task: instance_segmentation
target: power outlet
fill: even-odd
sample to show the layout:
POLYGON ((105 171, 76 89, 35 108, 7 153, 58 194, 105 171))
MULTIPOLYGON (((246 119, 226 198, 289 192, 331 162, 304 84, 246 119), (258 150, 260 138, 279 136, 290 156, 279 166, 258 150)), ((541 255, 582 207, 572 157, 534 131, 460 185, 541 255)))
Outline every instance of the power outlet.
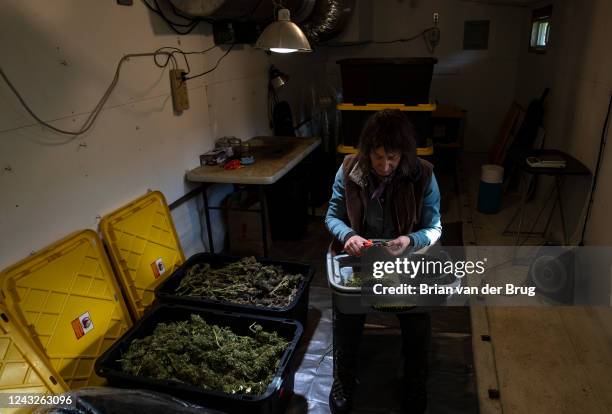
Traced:
POLYGON ((186 81, 183 80, 183 76, 185 73, 185 71, 181 69, 171 69, 170 72, 171 91, 173 102, 173 106, 175 111, 179 113, 185 110, 189 109, 189 104, 187 86, 186 81))

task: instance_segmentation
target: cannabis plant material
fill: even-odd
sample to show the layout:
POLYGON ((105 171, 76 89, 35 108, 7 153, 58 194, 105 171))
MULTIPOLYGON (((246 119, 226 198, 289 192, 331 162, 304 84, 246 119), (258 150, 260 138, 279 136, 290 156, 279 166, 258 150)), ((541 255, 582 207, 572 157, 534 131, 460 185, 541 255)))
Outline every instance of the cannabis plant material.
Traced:
POLYGON ((408 284, 417 286, 421 284, 426 284, 431 286, 435 284, 440 285, 449 285, 455 281, 455 276, 451 274, 420 275, 414 278, 404 274, 390 274, 378 279, 371 276, 365 276, 361 273, 354 273, 352 277, 345 279, 342 286, 349 287, 370 287, 376 284, 380 284, 383 286, 398 286, 401 284, 408 284))
POLYGON ((286 274, 280 266, 260 264, 254 257, 247 257, 218 269, 214 269, 207 263, 195 265, 189 268, 176 290, 178 296, 201 297, 216 301, 278 308, 286 307, 293 301, 298 292, 298 288, 305 276, 298 274, 286 274))
POLYGON ((361 273, 354 273, 351 277, 345 280, 343 284, 346 287, 370 287, 376 284, 380 284, 384 286, 394 286, 397 284, 397 280, 392 277, 385 277, 378 279, 371 276, 366 276, 361 273))
POLYGON ((349 287, 361 287, 363 283, 362 278, 356 275, 353 275, 353 277, 349 278, 345 281, 344 286, 349 287))
POLYGON ((273 379, 281 357, 290 343, 274 332, 265 332, 260 325, 254 323, 250 328, 252 336, 239 336, 226 327, 209 324, 198 315, 191 315, 191 320, 158 324, 152 335, 133 341, 120 361, 123 371, 131 375, 148 377, 161 380, 173 380, 199 387, 205 390, 214 390, 232 394, 263 394, 273 379))

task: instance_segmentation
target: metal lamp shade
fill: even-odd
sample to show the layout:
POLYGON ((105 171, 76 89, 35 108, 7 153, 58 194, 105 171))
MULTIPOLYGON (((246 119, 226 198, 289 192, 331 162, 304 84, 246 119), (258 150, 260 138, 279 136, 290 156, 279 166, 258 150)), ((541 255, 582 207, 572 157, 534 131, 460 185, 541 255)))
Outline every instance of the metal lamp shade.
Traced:
POLYGON ((299 27, 290 21, 289 9, 280 9, 278 15, 278 20, 268 25, 258 39, 255 45, 256 48, 268 50, 278 53, 307 52, 311 52, 312 50, 307 38, 299 27))

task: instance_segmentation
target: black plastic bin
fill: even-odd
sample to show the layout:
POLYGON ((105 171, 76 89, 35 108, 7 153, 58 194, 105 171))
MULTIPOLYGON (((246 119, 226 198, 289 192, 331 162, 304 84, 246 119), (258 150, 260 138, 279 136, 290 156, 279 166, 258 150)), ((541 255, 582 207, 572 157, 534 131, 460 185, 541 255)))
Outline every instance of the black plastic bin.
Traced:
MULTIPOLYGON (((359 139, 363 128, 368 118, 377 111, 374 110, 370 111, 366 110, 341 110, 341 137, 343 145, 357 147, 359 143, 359 139)), ((430 120, 431 116, 431 112, 427 111, 402 111, 402 114, 413 124, 417 146, 422 147, 427 146, 427 139, 431 138, 431 125, 430 120)))
POLYGON ((95 370, 98 375, 107 379, 112 386, 149 389, 165 393, 209 408, 216 409, 229 413, 245 413, 268 414, 284 412, 293 391, 294 377, 294 365, 291 360, 304 329, 299 322, 288 320, 227 312, 169 304, 160 304, 149 311, 102 355, 96 360, 95 370), (246 335, 250 333, 249 326, 254 322, 260 324, 264 330, 276 332, 290 342, 282 357, 274 377, 264 394, 258 396, 230 394, 219 391, 209 391, 177 381, 161 380, 146 377, 129 375, 122 372, 120 360, 133 340, 151 335, 158 323, 188 320, 193 313, 199 315, 208 323, 229 327, 237 335, 246 335))
POLYGON ((308 185, 310 172, 306 170, 302 164, 299 164, 275 183, 271 185, 266 186, 266 193, 270 228, 273 241, 282 240, 298 240, 302 238, 307 230, 308 220, 308 185))
POLYGON ((341 69, 343 96, 343 102, 359 105, 375 103, 382 103, 386 104, 397 103, 412 105, 429 102, 429 95, 434 65, 438 60, 434 58, 352 58, 337 61, 341 69))
POLYGON ((267 265, 278 265, 286 272, 292 274, 302 273, 304 278, 292 303, 283 308, 272 308, 215 301, 210 299, 185 296, 180 296, 175 293, 176 289, 189 268, 195 264, 208 263, 213 268, 218 268, 241 259, 241 257, 220 254, 200 253, 191 257, 184 263, 169 277, 158 286, 155 291, 156 298, 163 303, 172 303, 221 310, 297 320, 305 326, 307 319, 309 296, 309 286, 314 274, 313 266, 307 264, 281 261, 262 258, 256 258, 261 263, 267 265))

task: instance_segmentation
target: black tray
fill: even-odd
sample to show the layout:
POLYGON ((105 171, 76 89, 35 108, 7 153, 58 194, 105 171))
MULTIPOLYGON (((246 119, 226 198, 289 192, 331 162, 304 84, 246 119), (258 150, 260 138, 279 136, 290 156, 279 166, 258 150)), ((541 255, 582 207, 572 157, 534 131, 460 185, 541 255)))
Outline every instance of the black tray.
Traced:
POLYGON ((142 388, 162 392, 207 407, 230 413, 253 413, 268 414, 284 412, 293 390, 294 374, 295 368, 291 360, 303 331, 301 324, 295 321, 249 315, 169 304, 161 304, 151 309, 130 329, 95 361, 95 370, 98 375, 107 379, 111 385, 129 388, 142 388), (246 335, 250 334, 249 326, 254 322, 260 324, 264 330, 276 332, 290 343, 283 356, 273 379, 264 394, 258 396, 230 394, 219 391, 209 391, 177 381, 161 380, 140 376, 129 375, 122 372, 119 360, 134 339, 142 338, 152 334, 158 323, 179 321, 189 319, 191 314, 198 314, 208 323, 230 327, 236 334, 246 335))
MULTIPOLYGON (((346 110, 340 111, 342 126, 341 131, 341 137, 343 145, 348 146, 358 147, 361 133, 369 117, 378 111, 374 110, 346 110)), ((418 147, 423 147, 427 146, 427 139, 432 138, 431 121, 430 123, 431 112, 425 111, 402 111, 403 116, 412 123, 414 129, 416 142, 418 147)))
POLYGON ((217 309, 243 313, 261 315, 281 318, 294 319, 305 325, 307 320, 309 293, 309 286, 314 274, 313 266, 307 264, 274 260, 263 258, 256 258, 259 262, 265 265, 278 265, 286 272, 292 274, 302 274, 304 278, 293 301, 288 306, 281 308, 273 308, 216 301, 210 299, 186 296, 178 296, 175 292, 186 272, 193 264, 208 263, 214 268, 218 268, 241 259, 241 257, 220 254, 200 253, 191 257, 184 263, 169 277, 156 288, 155 295, 160 303, 175 303, 190 306, 203 307, 211 309, 217 309))
POLYGON ((337 61, 340 66, 342 84, 343 102, 358 105, 381 103, 386 104, 399 103, 407 105, 414 105, 428 103, 434 65, 438 62, 436 58, 351 58, 337 61))

